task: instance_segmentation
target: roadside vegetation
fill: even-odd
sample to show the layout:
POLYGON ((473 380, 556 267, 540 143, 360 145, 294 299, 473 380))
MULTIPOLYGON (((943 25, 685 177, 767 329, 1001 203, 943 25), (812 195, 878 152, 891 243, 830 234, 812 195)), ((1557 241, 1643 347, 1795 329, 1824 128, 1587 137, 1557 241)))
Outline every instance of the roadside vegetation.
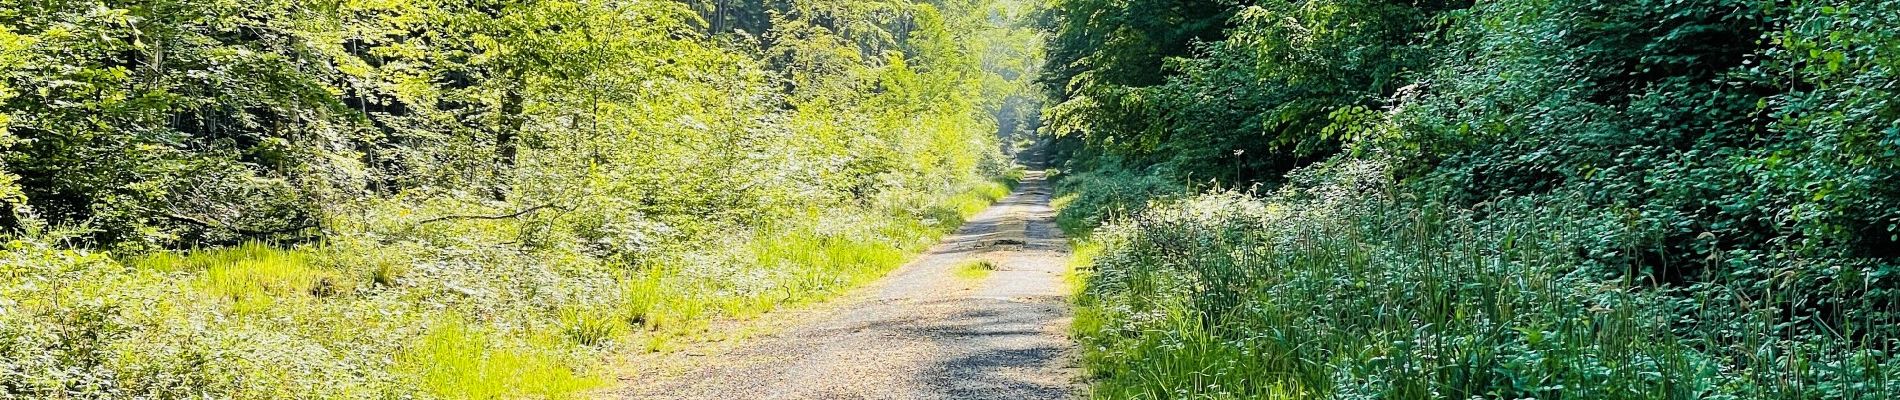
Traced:
POLYGON ((982 280, 990 276, 998 267, 991 262, 986 260, 977 260, 968 262, 954 267, 952 271, 955 276, 961 279, 972 280, 982 280))
POLYGON ((1245 399, 1259 398, 1900 399, 1900 279, 1900 193, 1889 183, 1900 177, 1900 51, 1900 2, 1624 1, 1166 1, 1053 0, 1041 20, 1051 32, 1045 85, 1059 102, 1048 109, 1059 162, 1061 223, 1088 243, 1079 247, 1077 331, 1098 398, 1245 399))
POLYGON ((574 398, 613 383, 606 358, 692 340, 713 318, 743 318, 831 295, 883 275, 1006 193, 1019 175, 1001 149, 1034 122, 1035 33, 1018 22, 1029 10, 1010 1, 466 1, 0 1, 0 273, 0 398, 574 398))

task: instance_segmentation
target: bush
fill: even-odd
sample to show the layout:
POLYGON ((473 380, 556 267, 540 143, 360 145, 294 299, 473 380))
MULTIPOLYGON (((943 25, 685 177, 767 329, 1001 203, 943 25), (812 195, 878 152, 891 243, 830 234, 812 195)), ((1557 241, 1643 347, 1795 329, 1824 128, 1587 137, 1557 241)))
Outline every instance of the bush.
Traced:
POLYGON ((1110 164, 1099 169, 1080 173, 1058 175, 1056 195, 1051 205, 1058 210, 1056 221, 1061 229, 1073 236, 1087 236, 1089 231, 1107 221, 1134 213, 1145 208, 1150 201, 1161 200, 1184 194, 1187 190, 1184 186, 1171 181, 1162 174, 1145 173, 1123 169, 1117 164, 1110 164))

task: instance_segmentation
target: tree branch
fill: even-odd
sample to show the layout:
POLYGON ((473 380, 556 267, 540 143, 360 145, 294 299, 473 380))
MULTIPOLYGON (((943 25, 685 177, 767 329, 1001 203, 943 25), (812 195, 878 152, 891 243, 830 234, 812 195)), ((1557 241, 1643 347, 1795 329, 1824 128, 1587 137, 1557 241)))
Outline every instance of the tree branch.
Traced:
POLYGON ((451 215, 432 218, 418 222, 417 225, 421 225, 452 220, 463 220, 467 219, 484 220, 496 220, 516 218, 545 209, 552 208, 567 211, 568 209, 553 203, 549 203, 520 210, 513 213, 502 215, 451 215))

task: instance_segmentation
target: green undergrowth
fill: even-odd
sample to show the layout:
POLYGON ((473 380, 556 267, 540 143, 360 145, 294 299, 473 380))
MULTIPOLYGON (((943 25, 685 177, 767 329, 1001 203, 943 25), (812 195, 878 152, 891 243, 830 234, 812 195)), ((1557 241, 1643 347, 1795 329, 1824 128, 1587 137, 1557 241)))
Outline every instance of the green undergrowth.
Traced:
POLYGON ((296 245, 247 244, 233 247, 122 256, 59 247, 49 238, 15 238, 0 255, 0 393, 73 393, 80 397, 150 396, 256 398, 443 398, 447 399, 576 398, 613 381, 605 359, 630 351, 662 350, 699 337, 713 318, 750 318, 778 308, 817 301, 880 277, 961 224, 964 219, 1007 194, 1013 179, 966 185, 934 200, 911 195, 853 210, 812 211, 780 223, 708 234, 673 233, 674 238, 625 251, 589 246, 587 225, 570 214, 529 215, 517 219, 432 222, 421 230, 416 222, 428 209, 411 211, 409 219, 366 220, 333 228, 350 233, 319 243, 296 245))
MULTIPOLYGON (((1589 250, 1606 238, 1627 243, 1619 252, 1638 252, 1654 247, 1616 211, 1579 206, 1561 193, 1488 206, 1483 213, 1422 201, 1389 184, 1378 164, 1353 161, 1320 173, 1297 173, 1288 188, 1267 195, 1215 192, 1164 203, 1098 228, 1077 257, 1081 288, 1074 325, 1098 399, 1416 399, 1441 398, 1651 399, 1900 399, 1900 360, 1892 357, 1893 325, 1877 312, 1891 306, 1858 295, 1871 277, 1839 277, 1815 291, 1791 284, 1754 286, 1717 276, 1686 284, 1662 284, 1618 266, 1591 260, 1589 250), (1849 299, 1843 307, 1814 307, 1822 299, 1849 299)), ((1744 266, 1762 260, 1710 260, 1744 266)))
POLYGON ((1143 209, 1152 201, 1180 197, 1188 192, 1184 186, 1155 175, 1124 169, 1117 165, 1106 165, 1090 171, 1074 173, 1051 170, 1048 174, 1056 183, 1056 195, 1051 201, 1051 207, 1059 211, 1056 217, 1057 226, 1071 237, 1086 238, 1093 229, 1105 223, 1143 209))

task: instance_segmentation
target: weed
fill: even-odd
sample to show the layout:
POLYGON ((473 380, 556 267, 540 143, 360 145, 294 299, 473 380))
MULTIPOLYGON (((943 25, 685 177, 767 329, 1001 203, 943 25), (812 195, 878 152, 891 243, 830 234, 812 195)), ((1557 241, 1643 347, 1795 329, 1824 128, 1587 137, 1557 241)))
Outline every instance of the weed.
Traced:
POLYGON ((623 319, 615 318, 614 313, 574 307, 564 307, 558 312, 563 333, 567 338, 575 343, 585 346, 599 346, 604 345, 621 336, 628 324, 623 319))
POLYGON ((960 264, 953 268, 953 275, 961 279, 974 280, 980 280, 988 278, 997 268, 996 265, 986 260, 975 260, 960 264))

